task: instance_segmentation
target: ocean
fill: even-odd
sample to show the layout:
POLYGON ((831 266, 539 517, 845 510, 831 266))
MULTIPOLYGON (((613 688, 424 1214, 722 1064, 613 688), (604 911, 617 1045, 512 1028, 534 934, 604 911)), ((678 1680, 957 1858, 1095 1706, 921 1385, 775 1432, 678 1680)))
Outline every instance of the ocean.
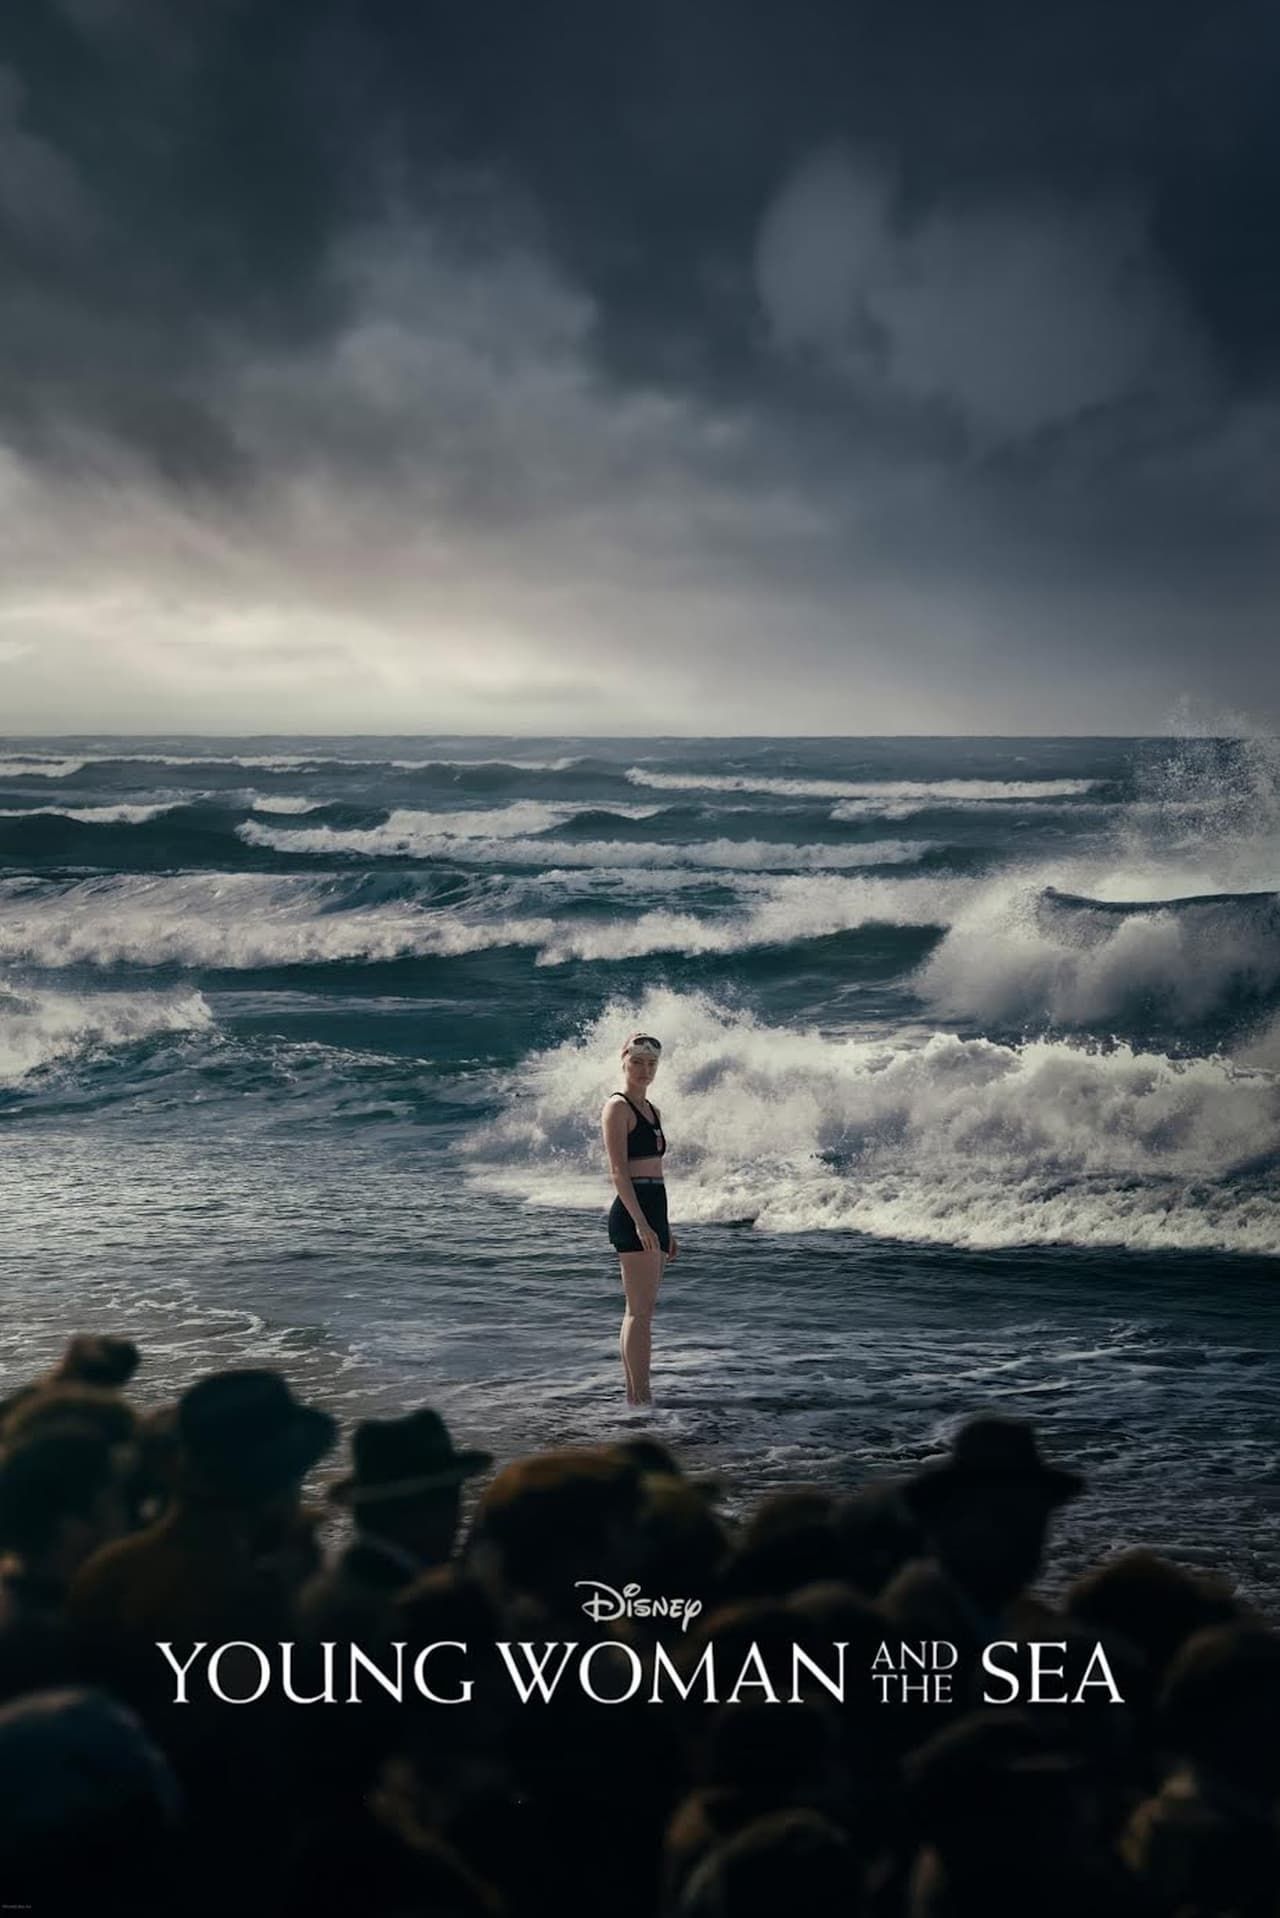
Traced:
POLYGON ((1228 1574, 1273 1610, 1280 1599, 1280 748, 1275 741, 1071 739, 406 739, 76 739, 0 742, 0 1381, 9 1387, 54 1357, 71 1329, 123 1331, 143 1344, 142 1396, 164 1398, 211 1364, 277 1363, 349 1418, 425 1402, 501 1456, 638 1429, 624 1407, 616 1346, 620 1299, 597 1122, 626 1032, 643 1026, 666 1046, 654 1093, 670 1138, 671 1213, 682 1243, 657 1315, 652 1430, 725 1482, 730 1507, 769 1488, 908 1470, 980 1408, 1033 1417, 1046 1450, 1086 1472, 1090 1490, 1060 1522, 1058 1575, 1134 1540, 1228 1574))

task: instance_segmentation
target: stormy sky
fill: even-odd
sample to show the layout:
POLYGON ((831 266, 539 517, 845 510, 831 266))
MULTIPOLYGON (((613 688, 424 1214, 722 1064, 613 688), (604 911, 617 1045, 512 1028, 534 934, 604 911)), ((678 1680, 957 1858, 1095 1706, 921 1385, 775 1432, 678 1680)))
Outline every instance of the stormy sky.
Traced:
POLYGON ((1210 726, 1280 720, 1280 113, 1280 12, 1267 0, 647 0, 10 0, 0 16, 0 731, 979 732, 1164 731, 1182 700, 1210 726))

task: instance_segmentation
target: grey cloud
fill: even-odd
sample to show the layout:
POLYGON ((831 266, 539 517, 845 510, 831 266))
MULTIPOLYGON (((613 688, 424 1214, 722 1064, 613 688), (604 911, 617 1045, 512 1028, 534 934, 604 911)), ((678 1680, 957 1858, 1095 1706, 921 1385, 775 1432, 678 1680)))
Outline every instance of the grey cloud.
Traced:
POLYGON ((160 8, 160 0, 68 0, 8 51, 0 134, 28 168, 2 262, 10 294, 0 315, 0 702, 10 725, 479 725, 610 730, 664 725, 876 729, 1158 725, 1176 693, 1267 709, 1278 697, 1270 629, 1277 585, 1276 400, 1249 284, 1251 231, 1269 202, 1267 133, 1231 34, 1215 29, 1203 87, 1187 65, 1184 0, 1139 24, 1092 1, 1025 20, 982 0, 968 21, 926 1, 656 8, 615 23, 568 1, 512 13, 499 44, 472 12, 350 4, 160 8), (1159 106, 1181 90, 1196 141, 1228 82, 1249 95, 1211 149, 1179 144, 1159 106))
MULTIPOLYGON (((173 494, 149 467, 101 441, 75 481, 26 461, 10 462, 5 520, 6 638, 17 649, 3 685, 9 712, 32 723, 67 707, 69 685, 109 716, 130 703, 168 725, 197 710, 206 724, 391 726, 416 713, 426 725, 561 725, 609 730, 623 710, 639 730, 712 709, 725 727, 1035 728, 1051 699, 1057 725, 1158 725, 1171 690, 1147 684, 1154 655, 1198 693, 1239 698, 1231 647, 1197 658, 1200 607, 1152 582, 1136 604, 1123 553, 1084 575, 1071 562, 1078 538, 1046 557, 1046 524, 1010 513, 1018 489, 998 469, 960 471, 882 433, 853 449, 837 435, 818 459, 812 435, 766 405, 714 404, 683 391, 620 385, 599 363, 597 304, 523 238, 479 249, 441 217, 429 224, 403 217, 342 239, 329 266, 343 284, 346 320, 330 339, 223 357, 212 397, 249 483, 224 496, 173 494)), ((1262 454, 1247 437, 1181 463, 1189 498, 1262 454)), ((1237 604, 1232 620, 1252 641, 1254 613, 1237 604)))
POLYGON ((0 220, 28 241, 34 238, 38 243, 78 246, 92 224, 91 205, 75 170, 58 150, 31 130, 26 121, 27 95, 22 79, 11 69, 0 65, 0 220))
POLYGON ((1134 208, 1117 203, 1077 204, 1025 198, 942 203, 906 217, 890 176, 837 148, 812 157, 783 186, 763 218, 756 251, 757 285, 774 338, 783 350, 814 352, 856 386, 885 384, 907 401, 952 407, 983 442, 1012 439, 1069 423, 1092 410, 1138 399, 1153 403, 1204 384, 1207 356, 1134 208))

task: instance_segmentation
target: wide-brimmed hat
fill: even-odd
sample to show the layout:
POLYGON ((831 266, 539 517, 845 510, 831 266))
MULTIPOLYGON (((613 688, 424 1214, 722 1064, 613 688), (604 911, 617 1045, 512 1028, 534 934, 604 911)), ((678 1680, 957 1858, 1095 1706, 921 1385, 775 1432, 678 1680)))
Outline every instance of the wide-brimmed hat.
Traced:
POLYGON ((353 1473, 330 1486, 329 1498, 337 1503, 355 1505, 408 1497, 453 1486, 491 1467, 494 1455, 479 1449, 455 1449, 446 1425, 437 1413, 425 1408, 399 1419, 365 1421, 356 1426, 352 1438, 353 1473))
POLYGON ((926 1462, 902 1488, 903 1500, 917 1515, 938 1509, 955 1492, 980 1486, 1015 1486, 1039 1492, 1048 1506, 1063 1503, 1079 1495, 1086 1481, 1074 1472, 1048 1464, 1041 1458, 1032 1426, 1023 1421, 988 1415, 970 1421, 957 1433, 948 1457, 926 1462))
POLYGON ((295 1400, 284 1377, 276 1371, 244 1369, 214 1373, 187 1390, 177 1405, 176 1431, 180 1449, 179 1475, 184 1490, 230 1496, 270 1494, 301 1478, 337 1441, 337 1423, 328 1413, 295 1400))

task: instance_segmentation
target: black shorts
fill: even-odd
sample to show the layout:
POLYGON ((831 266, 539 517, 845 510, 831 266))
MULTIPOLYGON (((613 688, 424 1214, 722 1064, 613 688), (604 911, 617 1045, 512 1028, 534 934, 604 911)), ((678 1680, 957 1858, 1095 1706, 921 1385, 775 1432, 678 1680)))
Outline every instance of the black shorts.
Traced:
MULTIPOLYGON (((669 1252, 670 1242, 666 1187, 662 1182, 637 1182, 634 1188, 643 1216, 656 1232, 662 1251, 669 1252)), ((608 1216, 608 1231, 611 1244, 620 1253, 643 1251, 632 1216, 619 1197, 614 1200, 608 1216)))

